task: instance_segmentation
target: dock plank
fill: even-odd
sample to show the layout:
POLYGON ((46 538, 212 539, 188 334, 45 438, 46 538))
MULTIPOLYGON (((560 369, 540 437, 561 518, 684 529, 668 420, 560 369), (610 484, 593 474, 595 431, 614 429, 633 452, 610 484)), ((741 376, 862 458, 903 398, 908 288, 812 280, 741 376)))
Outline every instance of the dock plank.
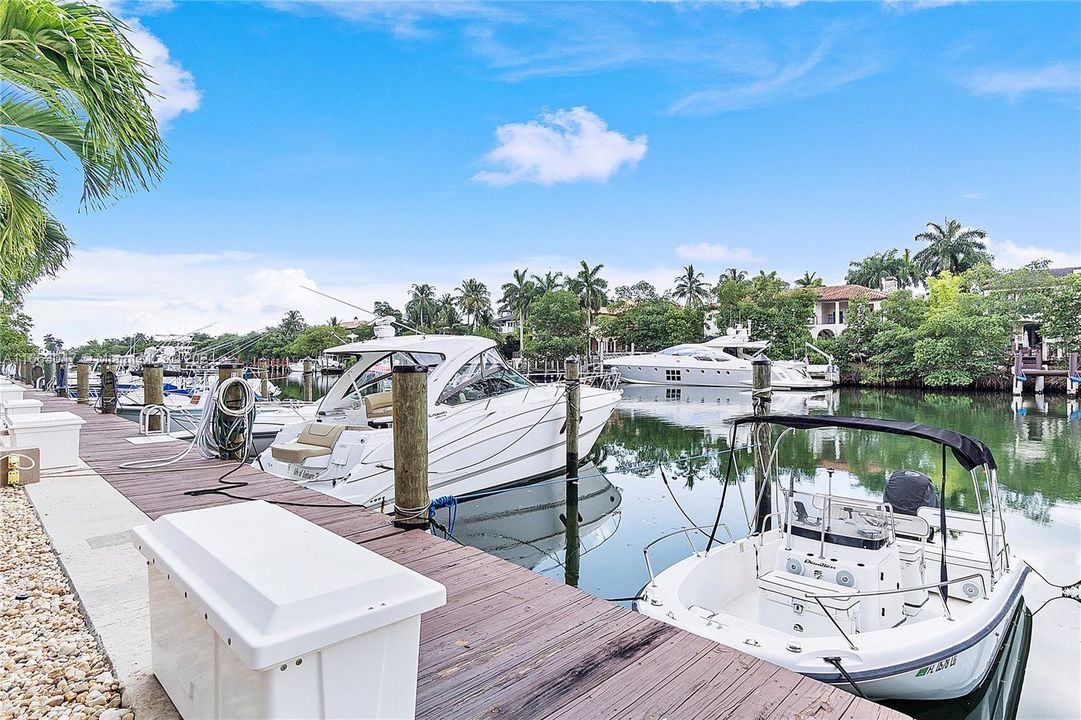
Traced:
POLYGON ((448 604, 422 616, 416 716, 423 718, 689 718, 698 717, 902 720, 902 714, 651 619, 482 552, 422 532, 397 529, 386 515, 339 501, 251 466, 204 458, 195 451, 162 468, 121 467, 140 460, 178 456, 187 447, 186 441, 136 446, 125 439, 139 435, 137 424, 52 395, 27 392, 45 403, 44 411, 68 410, 84 418, 79 457, 152 520, 164 514, 257 499, 281 503, 288 511, 446 585, 448 604), (240 500, 218 493, 191 496, 188 492, 219 487, 240 500), (244 482, 236 488, 218 482, 229 471, 224 483, 244 482))

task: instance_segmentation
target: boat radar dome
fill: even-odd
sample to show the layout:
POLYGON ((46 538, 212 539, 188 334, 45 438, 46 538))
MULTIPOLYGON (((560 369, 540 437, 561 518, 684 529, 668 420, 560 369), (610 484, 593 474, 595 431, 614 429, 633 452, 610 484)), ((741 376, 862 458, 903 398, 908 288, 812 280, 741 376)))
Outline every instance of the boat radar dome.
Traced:
POLYGON ((374 334, 376 338, 387 338, 395 336, 395 330, 393 324, 395 321, 393 317, 389 316, 381 316, 374 321, 374 334))

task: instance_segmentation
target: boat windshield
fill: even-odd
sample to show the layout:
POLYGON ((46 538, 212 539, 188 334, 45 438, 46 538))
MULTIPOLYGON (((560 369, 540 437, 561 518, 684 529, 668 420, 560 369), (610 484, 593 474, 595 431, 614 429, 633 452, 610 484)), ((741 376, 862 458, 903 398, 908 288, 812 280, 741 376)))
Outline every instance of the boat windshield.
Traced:
POLYGON ((729 359, 725 354, 716 350, 701 346, 691 345, 682 345, 663 350, 658 354, 680 357, 688 357, 707 362, 727 362, 729 359))
POLYGON ((454 406, 458 404, 492 397, 532 386, 531 382, 508 366, 500 354, 495 349, 488 349, 467 361, 453 376, 439 398, 438 403, 454 406))
POLYGON ((344 395, 342 399, 358 401, 365 396, 391 390, 392 382, 392 366, 397 365, 427 365, 429 370, 439 365, 444 359, 442 355, 432 353, 410 352, 394 352, 380 357, 353 378, 351 390, 344 395))

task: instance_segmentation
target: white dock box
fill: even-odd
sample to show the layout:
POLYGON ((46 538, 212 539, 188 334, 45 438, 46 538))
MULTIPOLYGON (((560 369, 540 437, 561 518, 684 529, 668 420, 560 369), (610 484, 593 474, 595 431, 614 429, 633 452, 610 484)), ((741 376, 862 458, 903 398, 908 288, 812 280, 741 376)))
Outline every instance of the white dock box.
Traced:
POLYGON ((80 429, 85 420, 70 412, 52 412, 50 413, 8 415, 6 420, 12 439, 13 445, 21 447, 36 447, 40 449, 41 469, 69 467, 79 465, 79 443, 80 429))
POLYGON ((153 671, 185 720, 261 718, 410 718, 415 708, 421 613, 446 604, 444 586, 267 502, 254 501, 168 515, 132 530, 134 543, 148 559, 153 671))
POLYGON ((15 384, 4 384, 0 386, 0 405, 5 405, 10 401, 23 399, 24 393, 24 388, 15 384))
POLYGON ((4 417, 9 417, 15 415, 30 415, 39 414, 43 405, 42 401, 30 398, 25 399, 9 400, 4 403, 3 408, 4 417))

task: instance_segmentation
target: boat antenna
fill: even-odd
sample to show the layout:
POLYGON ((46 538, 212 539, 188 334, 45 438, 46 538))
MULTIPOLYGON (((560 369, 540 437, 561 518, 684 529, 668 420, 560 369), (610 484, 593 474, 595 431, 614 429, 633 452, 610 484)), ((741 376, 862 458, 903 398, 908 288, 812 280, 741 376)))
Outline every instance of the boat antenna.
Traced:
MULTIPOLYGON (((380 317, 378 314, 366 308, 354 304, 342 299, 307 286, 301 285, 299 287, 313 293, 327 298, 343 304, 366 313, 376 318, 380 317)), ((391 323, 418 334, 425 334, 416 328, 391 317, 391 323)))

